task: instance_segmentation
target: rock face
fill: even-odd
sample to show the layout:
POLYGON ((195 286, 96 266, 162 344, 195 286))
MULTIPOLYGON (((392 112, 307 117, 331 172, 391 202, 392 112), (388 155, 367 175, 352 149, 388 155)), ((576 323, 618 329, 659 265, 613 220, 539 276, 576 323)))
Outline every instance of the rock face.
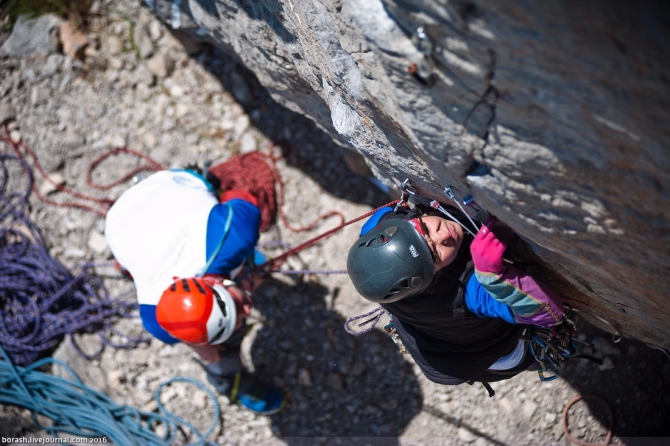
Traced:
POLYGON ((192 31, 235 53, 277 100, 291 110, 305 114, 336 139, 345 142, 363 154, 377 176, 401 181, 409 177, 423 194, 447 202, 441 190, 451 184, 458 195, 472 194, 477 202, 511 228, 527 243, 544 279, 578 305, 595 324, 664 347, 670 346, 670 280, 670 229, 668 189, 670 182, 670 74, 669 8, 655 2, 576 2, 400 0, 199 0, 176 3, 154 0, 146 3, 171 26, 192 31))

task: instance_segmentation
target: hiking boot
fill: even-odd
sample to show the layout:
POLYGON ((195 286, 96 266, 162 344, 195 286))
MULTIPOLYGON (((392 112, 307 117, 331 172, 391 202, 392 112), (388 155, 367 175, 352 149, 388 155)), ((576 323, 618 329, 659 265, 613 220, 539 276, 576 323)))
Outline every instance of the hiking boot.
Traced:
POLYGON ((255 413, 262 415, 270 415, 281 411, 285 405, 286 399, 282 391, 275 387, 260 381, 255 377, 244 372, 240 372, 235 376, 229 396, 231 402, 236 402, 247 409, 255 413))

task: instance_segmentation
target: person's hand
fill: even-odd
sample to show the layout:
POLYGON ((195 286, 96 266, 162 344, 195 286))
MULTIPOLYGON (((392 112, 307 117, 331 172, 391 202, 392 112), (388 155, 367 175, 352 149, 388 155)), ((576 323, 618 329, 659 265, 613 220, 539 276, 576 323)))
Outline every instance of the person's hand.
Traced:
POLYGON ((503 255, 507 246, 498 239, 491 229, 495 224, 497 220, 495 217, 491 217, 484 223, 475 237, 470 247, 471 254, 476 269, 483 272, 488 272, 498 274, 502 272, 504 268, 503 261, 503 255))
POLYGON ((252 293, 256 290, 261 283, 263 278, 261 274, 255 273, 250 273, 252 274, 245 275, 245 277, 238 282, 238 286, 243 290, 252 293))

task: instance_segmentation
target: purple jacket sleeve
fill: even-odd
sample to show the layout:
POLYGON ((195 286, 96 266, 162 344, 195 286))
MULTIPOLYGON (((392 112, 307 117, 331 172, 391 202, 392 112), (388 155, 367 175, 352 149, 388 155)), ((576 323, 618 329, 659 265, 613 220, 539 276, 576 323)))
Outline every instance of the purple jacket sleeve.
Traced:
POLYGON ((501 274, 492 273, 475 270, 476 277, 480 283, 492 296, 496 300, 508 306, 512 311, 515 320, 521 324, 528 324, 545 327, 553 326, 561 322, 563 317, 563 306, 560 296, 546 285, 534 279, 513 266, 507 266, 501 274))

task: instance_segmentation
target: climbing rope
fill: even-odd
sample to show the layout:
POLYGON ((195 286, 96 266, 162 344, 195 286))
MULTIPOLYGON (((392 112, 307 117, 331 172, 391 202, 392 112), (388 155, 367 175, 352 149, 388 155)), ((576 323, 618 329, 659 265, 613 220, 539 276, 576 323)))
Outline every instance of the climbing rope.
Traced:
POLYGON ((564 408, 562 415, 562 428, 567 438, 574 443, 583 446, 609 446, 612 437, 613 419, 613 412, 609 404, 603 399, 594 395, 577 395, 568 402, 564 408), (568 426, 568 413, 570 408, 577 402, 581 400, 585 400, 590 399, 598 401, 605 406, 608 416, 608 431, 605 439, 603 443, 591 443, 578 440, 570 434, 568 426))
POLYGON ((395 200, 388 203, 362 215, 351 220, 345 222, 295 247, 289 249, 285 252, 275 257, 256 267, 257 271, 276 271, 287 258, 313 245, 319 241, 335 233, 344 227, 359 221, 372 215, 378 210, 385 207, 389 207, 396 204, 401 200, 395 200))
POLYGON ((119 406, 107 396, 84 385, 80 379, 72 369, 62 362, 52 358, 44 358, 24 368, 13 364, 4 349, 0 348, 3 358, 0 362, 0 404, 13 405, 32 411, 32 421, 37 428, 45 430, 55 438, 62 434, 84 437, 107 438, 111 444, 121 445, 156 446, 170 445, 177 440, 177 434, 187 428, 197 439, 192 445, 214 445, 205 440, 214 432, 220 418, 220 409, 216 396, 203 384, 190 378, 176 377, 160 385, 154 396, 159 412, 141 412, 130 406, 119 406), (164 387, 175 382, 184 382, 194 385, 207 393, 214 410, 214 418, 207 432, 202 434, 189 423, 166 409, 160 401, 160 396, 164 387), (61 366, 73 379, 67 379, 54 376, 38 371, 42 367, 55 364, 61 366), (156 433, 156 428, 161 425, 166 428, 162 437, 156 433), (39 417, 45 417, 52 421, 50 425, 44 424, 39 417))
POLYGON ((129 338, 126 343, 112 344, 109 338, 112 334, 120 334, 111 323, 117 317, 130 317, 138 305, 119 298, 111 299, 104 286, 102 278, 96 275, 91 265, 80 266, 74 274, 50 255, 42 236, 35 225, 27 216, 29 194, 34 188, 31 169, 22 157, 0 154, 0 269, 0 342, 14 362, 21 365, 26 365, 52 352, 67 334, 97 331, 102 341, 101 350, 92 355, 86 354, 72 341, 76 350, 88 358, 97 357, 106 344, 116 347, 132 347, 141 342, 147 342, 147 338, 129 338), (26 174, 25 190, 11 191, 7 190, 10 185, 10 167, 13 163, 15 169, 20 166, 26 174))
MULTIPOLYGON (((12 139, 6 125, 2 127, 5 135, 0 135, 0 141, 9 145, 19 160, 30 182, 30 188, 37 198, 44 203, 57 207, 76 208, 92 212, 101 217, 105 217, 106 213, 115 200, 108 198, 101 198, 79 192, 64 185, 54 182, 44 170, 33 150, 23 142, 17 142, 12 139), (76 202, 58 202, 44 196, 34 184, 32 169, 27 160, 30 159, 34 168, 44 180, 58 190, 82 201, 76 202)), ((86 180, 88 185, 97 190, 107 190, 125 181, 141 171, 152 170, 163 170, 163 166, 149 157, 129 148, 125 147, 113 149, 93 161, 87 170, 86 180), (148 161, 148 164, 139 167, 115 182, 100 186, 92 181, 92 172, 102 161, 110 156, 122 153, 128 153, 148 161)))

